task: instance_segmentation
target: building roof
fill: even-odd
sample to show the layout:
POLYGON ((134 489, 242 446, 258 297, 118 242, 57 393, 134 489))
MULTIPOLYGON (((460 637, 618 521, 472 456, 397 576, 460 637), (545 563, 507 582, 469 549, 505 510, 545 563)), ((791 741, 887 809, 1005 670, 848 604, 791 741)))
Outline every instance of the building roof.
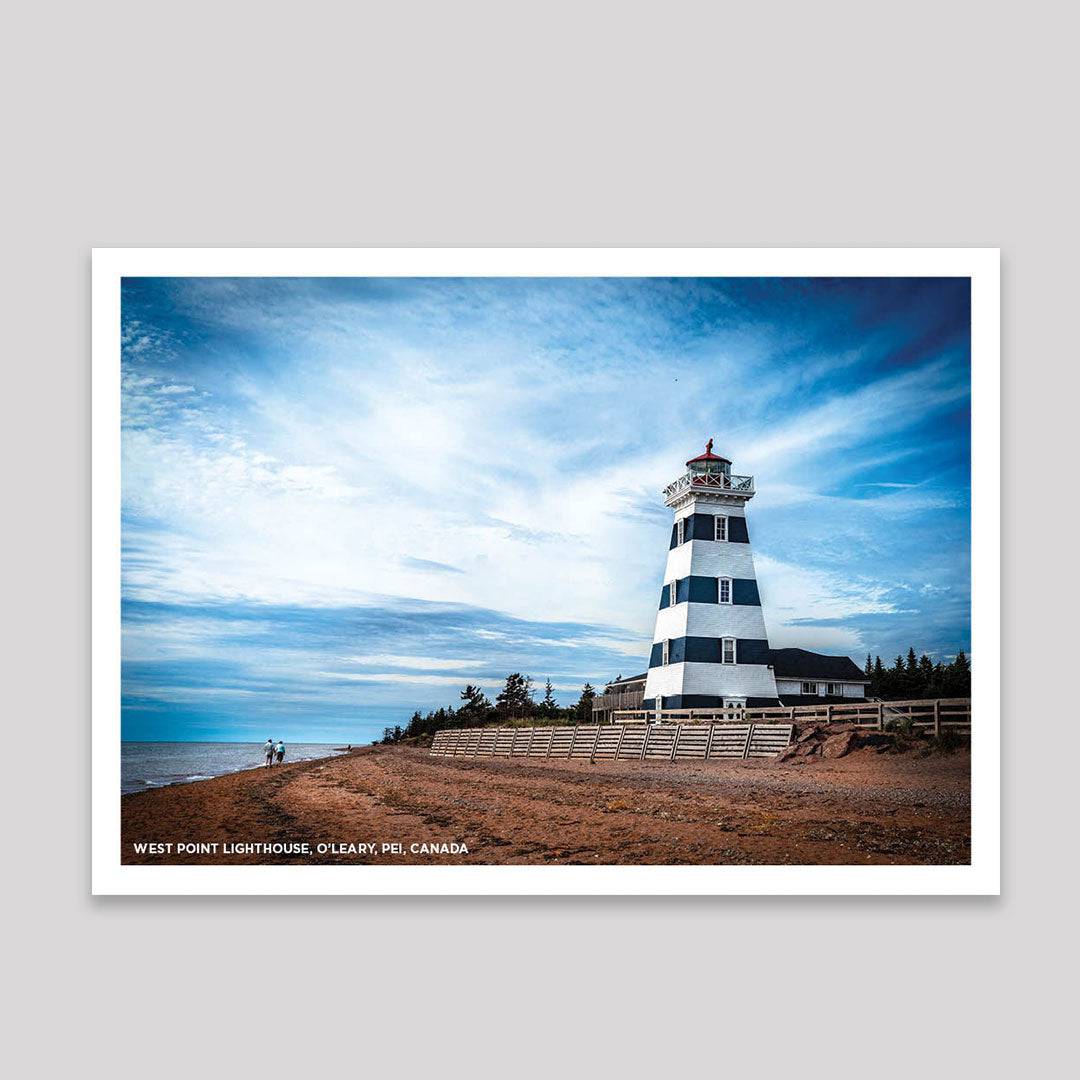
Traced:
POLYGON ((707 441, 705 453, 691 459, 686 462, 687 467, 694 463, 708 462, 724 462, 730 465, 731 463, 730 459, 723 457, 712 452, 713 444, 712 437, 707 441))
POLYGON ((614 686, 637 682, 641 682, 645 681, 647 677, 647 673, 643 673, 639 675, 627 677, 622 677, 612 680, 608 685, 614 686))
POLYGON ((869 682, 864 673, 849 656, 831 656, 820 654, 797 648, 770 649, 774 675, 778 678, 821 679, 829 681, 869 682))

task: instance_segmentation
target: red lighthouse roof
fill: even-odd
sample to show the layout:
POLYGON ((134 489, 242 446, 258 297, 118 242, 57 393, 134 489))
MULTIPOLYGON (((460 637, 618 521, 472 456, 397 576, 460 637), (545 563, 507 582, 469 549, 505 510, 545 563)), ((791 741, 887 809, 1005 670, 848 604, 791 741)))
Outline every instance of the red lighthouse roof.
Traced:
POLYGON ((705 453, 689 460, 685 463, 688 466, 699 463, 720 462, 731 465, 730 459, 717 455, 712 452, 713 448, 713 440, 711 436, 706 445, 705 453))

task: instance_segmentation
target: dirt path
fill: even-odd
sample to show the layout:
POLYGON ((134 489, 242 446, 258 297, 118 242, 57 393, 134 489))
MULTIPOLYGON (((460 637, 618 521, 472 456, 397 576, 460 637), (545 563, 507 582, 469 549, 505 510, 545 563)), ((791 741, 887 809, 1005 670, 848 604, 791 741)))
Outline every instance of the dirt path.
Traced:
POLYGON ((771 761, 688 763, 603 763, 431 758, 422 750, 376 747, 338 758, 248 772, 126 796, 121 802, 124 862, 175 863, 332 862, 574 864, 779 864, 968 863, 970 856, 969 756, 963 752, 944 756, 892 755, 863 750, 841 759, 781 764, 771 761), (308 843, 308 855, 135 855, 134 843, 179 841, 308 843), (374 853, 316 853, 318 843, 375 844, 374 853), (443 854, 409 850, 412 844, 464 843, 468 854, 443 854), (383 843, 401 843, 401 850, 382 851, 383 843))

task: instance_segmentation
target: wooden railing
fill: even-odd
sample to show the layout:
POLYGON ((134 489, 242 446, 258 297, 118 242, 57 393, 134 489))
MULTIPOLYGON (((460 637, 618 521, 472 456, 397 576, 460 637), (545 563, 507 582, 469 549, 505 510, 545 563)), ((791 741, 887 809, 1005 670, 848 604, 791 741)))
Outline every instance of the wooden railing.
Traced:
POLYGON ((779 721, 841 723, 882 730, 894 725, 909 724, 916 729, 929 729, 939 735, 942 730, 971 731, 971 702, 969 698, 893 701, 866 701, 757 708, 670 709, 654 710, 616 710, 613 714, 614 724, 641 723, 730 723, 779 721))
POLYGON ((644 689, 636 691, 631 691, 604 693, 593 700, 593 714, 610 712, 617 709, 621 710, 640 709, 644 701, 644 689))

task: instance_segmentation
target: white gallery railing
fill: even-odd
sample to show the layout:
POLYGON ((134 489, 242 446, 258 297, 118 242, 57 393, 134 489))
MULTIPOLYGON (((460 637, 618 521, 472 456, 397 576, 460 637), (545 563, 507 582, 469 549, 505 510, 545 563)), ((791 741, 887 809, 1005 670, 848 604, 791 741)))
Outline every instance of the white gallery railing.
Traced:
POLYGON ((704 490, 727 491, 732 493, 750 496, 754 494, 754 476, 731 475, 720 473, 695 473, 687 472, 663 489, 663 497, 668 500, 689 490, 704 490))

